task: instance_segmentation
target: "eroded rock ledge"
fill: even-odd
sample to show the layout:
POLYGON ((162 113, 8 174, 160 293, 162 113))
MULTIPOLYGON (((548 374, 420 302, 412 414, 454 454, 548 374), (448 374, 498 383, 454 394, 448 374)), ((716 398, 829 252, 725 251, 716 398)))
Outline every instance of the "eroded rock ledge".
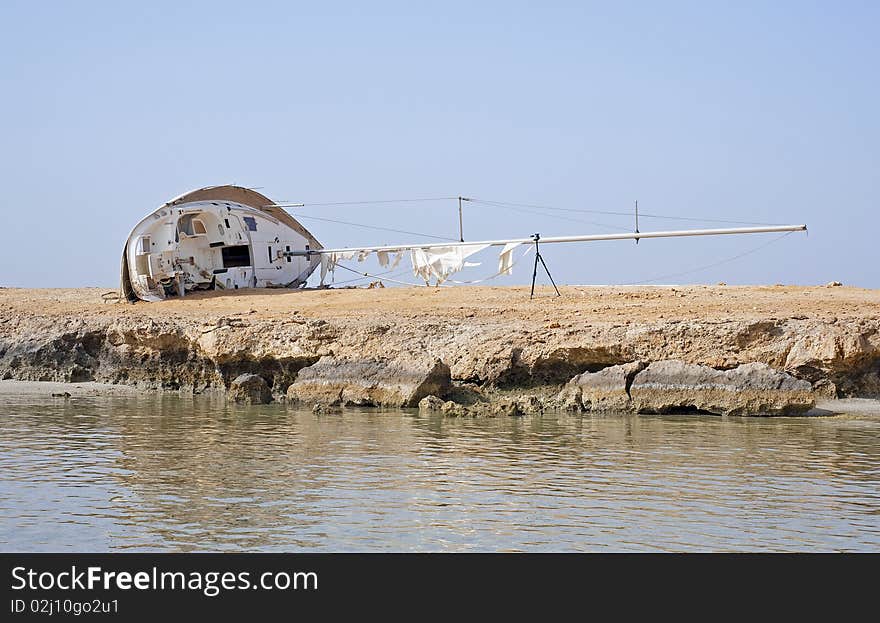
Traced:
MULTIPOLYGON (((448 412, 480 409, 484 402, 499 405, 515 394, 506 412, 532 412, 559 407, 588 411, 648 411, 693 410, 724 413, 797 412, 816 397, 880 397, 880 296, 874 291, 839 288, 568 288, 558 301, 529 301, 519 289, 462 288, 437 291, 408 289, 264 293, 241 296, 204 296, 154 304, 102 305, 97 290, 43 291, 0 289, 0 379, 110 382, 146 388, 191 391, 228 390, 242 374, 261 376, 274 400, 292 399, 310 403, 368 406, 413 406, 432 394, 459 407, 447 407, 448 412)), ((265 393, 252 378, 243 388, 232 387, 244 400, 259 401, 265 393)))
POLYGON ((426 357, 395 360, 380 358, 351 361, 325 356, 313 365, 302 369, 287 390, 286 397, 292 401, 333 406, 364 406, 415 407, 425 397, 431 395, 446 395, 450 392, 450 368, 440 360, 426 357))
POLYGON ((652 363, 638 362, 607 368, 599 372, 581 374, 570 381, 557 398, 558 405, 567 410, 590 412, 671 413, 694 411, 722 415, 788 415, 806 412, 815 405, 817 393, 808 381, 795 378, 761 363, 744 364, 730 370, 718 370, 705 366, 675 361, 661 361, 652 363))

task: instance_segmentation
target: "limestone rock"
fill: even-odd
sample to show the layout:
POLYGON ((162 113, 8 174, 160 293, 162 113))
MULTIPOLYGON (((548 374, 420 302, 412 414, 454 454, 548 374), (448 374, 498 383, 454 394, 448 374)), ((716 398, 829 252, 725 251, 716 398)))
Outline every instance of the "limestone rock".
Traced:
POLYGON ((253 404, 265 404, 271 402, 272 398, 270 389, 265 379, 258 375, 254 374, 242 374, 233 380, 227 391, 227 399, 232 401, 253 404))
POLYGON ((473 412, 466 406, 451 401, 447 401, 442 404, 441 411, 444 415, 451 417, 461 417, 473 415, 473 412))
POLYGON ((576 385, 567 384, 556 397, 554 403, 558 408, 565 411, 578 412, 583 411, 582 399, 582 389, 576 385))
MULTIPOLYGON (((544 317, 514 290, 485 288, 429 291, 383 291, 382 295, 324 291, 304 295, 306 312, 295 313, 299 293, 279 293, 272 301, 285 301, 283 313, 263 313, 249 297, 217 293, 208 306, 193 298, 159 314, 154 304, 104 305, 94 290, 51 292, 0 288, 0 378, 39 381, 96 381, 147 389, 196 392, 228 388, 231 380, 244 373, 259 374, 277 393, 293 384, 301 369, 328 355, 347 362, 377 358, 409 368, 412 358, 437 357, 449 365, 458 387, 476 388, 477 393, 496 389, 546 393, 554 392, 582 370, 595 370, 622 362, 680 360, 726 369, 758 361, 814 384, 814 390, 841 397, 880 398, 880 291, 842 287, 786 288, 706 287, 577 289, 544 317), (429 302, 432 296, 447 302, 439 306, 429 302), (548 331, 547 323, 561 325, 548 331)), ((467 398, 456 389, 444 397, 468 406, 481 398, 467 398)), ((568 408, 581 410, 583 389, 574 389, 568 408)))
POLYGON ((436 396, 432 395, 428 395, 420 400, 418 404, 419 410, 423 412, 434 412, 441 411, 444 406, 444 401, 436 396))
POLYGON ((525 415, 522 404, 516 400, 502 400, 498 402, 492 403, 488 406, 488 413, 485 414, 490 417, 500 416, 513 417, 517 417, 525 415))
POLYGON ((880 397, 880 386, 876 383, 880 369, 880 328, 838 322, 833 324, 804 324, 793 338, 784 362, 784 368, 798 377, 814 382, 826 378, 835 384, 839 393, 845 396, 880 397))
POLYGON ((480 401, 467 405, 451 401, 443 401, 433 396, 429 396, 419 403, 420 410, 439 412, 448 417, 470 417, 474 418, 483 417, 493 418, 498 417, 517 417, 527 415, 535 415, 543 413, 544 405, 538 397, 534 396, 515 398, 505 398, 492 401, 480 401))
POLYGON ((333 405, 358 406, 416 407, 421 399, 430 395, 446 395, 450 385, 450 371, 448 366, 438 359, 424 358, 420 359, 412 358, 389 360, 381 358, 349 360, 326 355, 313 365, 300 370, 295 381, 288 387, 287 396, 290 400, 333 405))
POLYGON ((563 409, 571 411, 610 412, 626 412, 631 410, 631 403, 628 388, 636 374, 647 366, 646 362, 637 361, 608 367, 594 373, 586 372, 572 378, 559 394, 557 401, 563 409))
POLYGON ((526 396, 515 401, 516 403, 519 414, 532 415, 539 415, 544 413, 544 404, 541 399, 536 396, 526 396))
POLYGON ((630 390, 633 408, 638 413, 666 413, 692 409, 722 415, 775 415, 803 413, 813 407, 815 400, 810 383, 774 369, 764 363, 752 363, 741 365, 734 369, 721 371, 707 366, 689 364, 679 361, 662 361, 652 363, 634 377, 630 390))
POLYGON ((325 404, 319 403, 315 403, 312 408, 312 412, 317 415, 328 414, 333 413, 337 413, 342 412, 340 408, 336 406, 332 406, 325 404))

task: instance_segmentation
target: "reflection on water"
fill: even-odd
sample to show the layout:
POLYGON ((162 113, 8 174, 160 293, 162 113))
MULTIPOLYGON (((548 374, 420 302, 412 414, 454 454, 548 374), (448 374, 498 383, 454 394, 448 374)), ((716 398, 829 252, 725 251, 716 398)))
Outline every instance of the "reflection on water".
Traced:
POLYGON ((352 412, 318 415, 280 405, 254 407, 232 406, 203 397, 150 396, 59 399, 3 395, 0 406, 0 550, 331 550, 335 551, 586 550, 877 550, 880 542, 880 420, 868 416, 774 419, 546 415, 542 418, 458 420, 400 412, 352 412))

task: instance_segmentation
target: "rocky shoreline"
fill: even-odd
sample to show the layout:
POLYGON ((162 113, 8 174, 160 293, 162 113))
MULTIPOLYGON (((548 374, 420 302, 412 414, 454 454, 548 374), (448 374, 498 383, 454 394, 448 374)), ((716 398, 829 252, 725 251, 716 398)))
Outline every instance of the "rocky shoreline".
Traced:
POLYGON ((104 304, 99 289, 61 290, 0 289, 0 378, 32 381, 97 382, 185 392, 226 391, 230 398, 255 402, 288 400, 326 408, 353 406, 418 407, 458 415, 530 413, 550 409, 590 412, 623 411, 637 413, 701 412, 734 415, 800 414, 824 398, 880 398, 880 293, 852 288, 675 287, 564 288, 563 298, 528 300, 522 288, 390 289, 244 292, 234 296, 209 293, 176 301, 134 304, 104 304))

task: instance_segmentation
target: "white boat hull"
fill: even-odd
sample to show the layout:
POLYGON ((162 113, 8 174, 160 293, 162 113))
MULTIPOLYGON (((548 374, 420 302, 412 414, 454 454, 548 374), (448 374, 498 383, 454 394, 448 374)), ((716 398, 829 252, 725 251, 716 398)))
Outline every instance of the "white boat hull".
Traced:
POLYGON ((318 250, 323 248, 310 233, 282 209, 260 194, 240 187, 224 186, 196 190, 168 202, 142 220, 129 235, 123 253, 121 289, 129 300, 159 301, 169 296, 182 296, 194 290, 235 290, 245 288, 295 288, 303 285, 319 263, 318 256, 290 255, 292 251, 318 250))

